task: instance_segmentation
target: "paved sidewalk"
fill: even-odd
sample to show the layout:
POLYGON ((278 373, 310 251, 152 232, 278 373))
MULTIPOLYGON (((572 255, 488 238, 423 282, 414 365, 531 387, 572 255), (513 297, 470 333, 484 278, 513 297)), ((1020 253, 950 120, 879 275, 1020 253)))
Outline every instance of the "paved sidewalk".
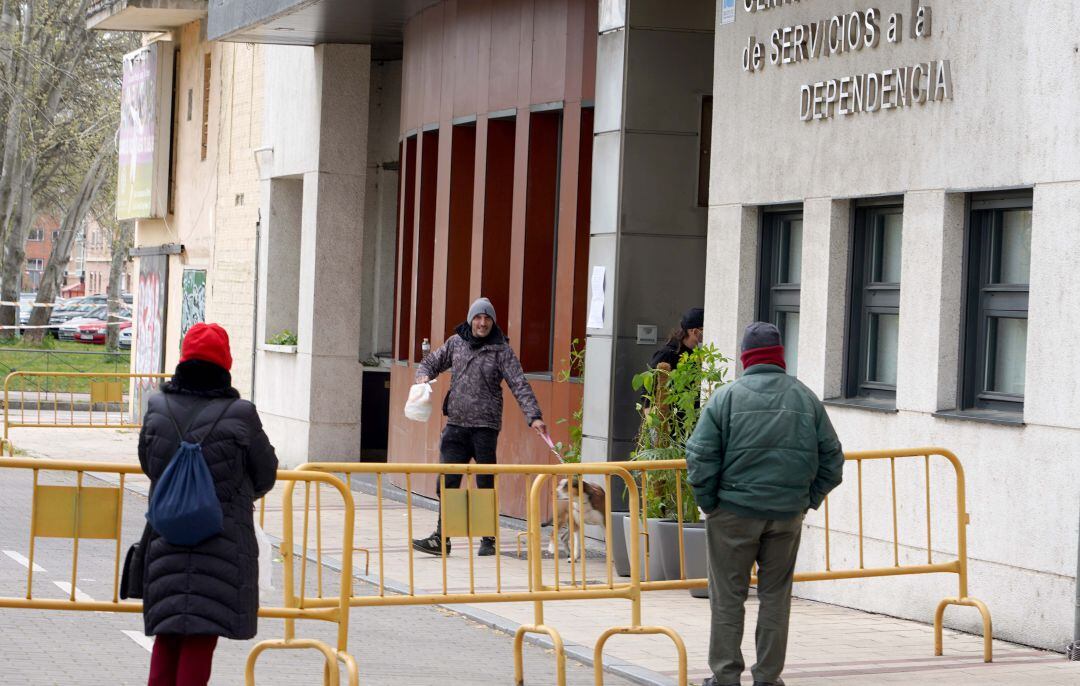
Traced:
MULTIPOLYGON (((791 636, 785 680, 791 685, 816 686, 827 684, 933 684, 937 686, 1034 683, 1065 686, 1080 683, 1080 663, 1068 663, 1061 655, 995 640, 995 663, 981 663, 982 638, 946 629, 944 657, 933 657, 932 626, 799 599, 793 603, 791 636)), ((647 593, 643 603, 643 623, 670 626, 687 641, 692 684, 707 676, 708 604, 681 590, 647 593)), ((16 446, 34 455, 86 459, 135 460, 134 433, 110 431, 24 430, 14 435, 16 446)), ((630 622, 630 603, 620 600, 546 602, 545 623, 558 629, 571 648, 590 657, 598 634, 609 627, 630 622)), ((620 673, 631 674, 641 683, 674 684, 675 650, 665 637, 616 637, 609 641, 606 656, 620 673)), ((409 589, 408 521, 403 503, 386 500, 381 521, 385 555, 381 562, 386 590, 409 589)), ((527 563, 514 553, 516 531, 505 527, 501 532, 503 554, 497 558, 473 558, 472 584, 479 592, 522 590, 527 587, 527 563), (501 583, 496 587, 496 559, 501 583)), ((534 620, 532 603, 477 603, 452 609, 507 630, 534 620)), ((356 545, 378 550, 379 524, 375 499, 356 483, 357 525, 356 545)), ((322 549, 330 562, 340 553, 341 509, 335 495, 323 489, 322 549)), ((443 593, 441 559, 417 554, 412 559, 415 592, 443 593)), ((467 591, 471 585, 467 541, 457 539, 447 565, 447 591, 467 591)), ((426 535, 434 526, 435 512, 415 507, 413 519, 413 536, 426 535)), ((753 631, 757 605, 752 597, 748 605, 744 650, 749 664, 753 662, 753 631)), ((280 535, 280 492, 268 497, 267 532, 280 535)), ((397 613, 400 609, 358 609, 353 612, 354 626, 361 626, 368 616, 397 613)), ((588 561, 589 582, 607 583, 600 561, 588 561)), ((378 584, 380 561, 375 554, 366 580, 378 584)), ((297 536, 302 530, 302 492, 295 500, 297 536)), ((560 561, 560 576, 564 584, 572 574, 566 560, 560 561)), ((556 562, 544 560, 544 580, 551 580, 556 562)), ((353 567, 362 575, 364 556, 358 552, 353 567)), ((311 525, 309 555, 314 555, 315 529, 311 525)), ((315 581, 309 576, 309 590, 315 581)))

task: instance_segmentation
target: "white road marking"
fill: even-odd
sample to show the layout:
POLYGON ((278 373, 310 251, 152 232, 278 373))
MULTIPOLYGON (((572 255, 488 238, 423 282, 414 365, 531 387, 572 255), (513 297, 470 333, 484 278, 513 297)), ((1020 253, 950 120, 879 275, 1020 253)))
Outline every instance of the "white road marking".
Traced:
MULTIPOLYGON (((30 562, 26 557, 15 551, 9 550, 2 550, 5 555, 26 568, 30 568, 30 562)), ((43 573, 47 571, 44 568, 40 567, 37 563, 33 563, 33 571, 43 573)))
MULTIPOLYGON (((74 595, 76 601, 88 602, 92 602, 94 599, 90 596, 76 587, 74 595)), ((69 597, 71 596, 71 586, 69 582, 53 581, 53 583, 69 597)))
POLYGON ((133 641, 142 647, 148 652, 152 652, 154 642, 153 638, 145 635, 140 631, 122 630, 122 633, 129 637, 133 641))

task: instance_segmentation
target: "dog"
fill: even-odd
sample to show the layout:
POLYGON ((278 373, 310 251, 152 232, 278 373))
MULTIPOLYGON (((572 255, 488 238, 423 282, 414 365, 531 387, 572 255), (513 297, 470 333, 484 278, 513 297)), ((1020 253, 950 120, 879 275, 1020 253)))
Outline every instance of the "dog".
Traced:
MULTIPOLYGON (((604 526, 606 518, 606 494, 602 487, 583 481, 577 475, 568 479, 563 477, 556 489, 556 511, 559 528, 557 532, 553 531, 549 544, 549 552, 555 557, 561 557, 564 550, 567 557, 573 556, 574 560, 580 559, 581 553, 578 536, 583 523, 604 526), (574 518, 574 541, 570 540, 570 516, 574 518), (580 483, 583 497, 579 498, 578 484, 580 483), (560 543, 556 551, 556 538, 560 543)), ((552 525, 554 518, 543 525, 552 525)))

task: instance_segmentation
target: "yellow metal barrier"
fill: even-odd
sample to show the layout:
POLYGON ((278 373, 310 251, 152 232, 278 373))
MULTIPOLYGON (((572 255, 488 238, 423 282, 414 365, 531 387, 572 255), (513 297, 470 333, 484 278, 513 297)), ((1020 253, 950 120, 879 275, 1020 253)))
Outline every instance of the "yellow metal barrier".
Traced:
MULTIPOLYGON (((120 601, 119 591, 122 551, 123 500, 126 476, 141 473, 139 465, 0 457, 0 469, 32 470, 32 487, 26 592, 25 597, 0 597, 0 609, 23 609, 134 613, 142 612, 141 601, 120 601), (35 544, 38 538, 72 539, 70 588, 66 599, 39 598, 34 596, 35 544), (89 540, 114 541, 112 599, 105 601, 80 599, 77 590, 80 543, 89 540), (117 486, 86 486, 86 474, 107 474, 116 478, 117 486), (74 484, 42 484, 41 473, 74 475, 74 484)), ((342 481, 328 474, 282 470, 276 478, 284 484, 282 554, 286 561, 284 576, 284 604, 278 607, 260 607, 259 617, 285 619, 285 639, 259 642, 252 650, 246 664, 245 677, 247 686, 254 686, 254 666, 259 655, 269 649, 316 649, 325 657, 324 685, 336 686, 340 683, 338 662, 345 666, 350 686, 358 685, 358 669, 354 659, 347 652, 349 600, 352 595, 352 530, 350 524, 354 517, 353 494, 342 481), (304 606, 303 598, 296 596, 292 563, 293 519, 292 496, 296 483, 302 483, 309 494, 313 484, 330 486, 339 492, 347 522, 342 535, 343 559, 339 591, 336 602, 317 608, 304 606), (295 623, 297 619, 330 621, 338 625, 336 648, 316 640, 295 638, 295 623)), ((306 555, 307 540, 305 531, 304 549, 306 555)), ((300 574, 306 575, 306 563, 300 574)))
MULTIPOLYGON (((679 684, 686 685, 687 661, 685 645, 677 633, 668 628, 641 625, 641 580, 638 517, 630 518, 631 574, 628 580, 616 579, 612 569, 611 495, 614 476, 626 485, 630 512, 639 512, 639 490, 625 464, 603 463, 547 465, 478 465, 338 463, 309 463, 297 469, 348 475, 368 474, 375 480, 372 488, 376 501, 376 521, 371 529, 378 572, 376 595, 351 597, 352 607, 512 602, 533 602, 533 624, 520 626, 515 635, 515 683, 524 681, 523 640, 528 633, 549 635, 555 649, 557 684, 565 685, 565 646, 557 629, 544 622, 544 602, 590 599, 622 599, 630 601, 630 623, 608 629, 595 649, 600 666, 596 683, 602 684, 602 651, 607 638, 619 634, 655 634, 669 637, 677 649, 679 684), (443 495, 439 523, 445 537, 466 538, 467 587, 453 588, 450 581, 448 552, 443 538, 437 573, 429 576, 442 591, 428 592, 417 583, 417 558, 410 542, 414 535, 413 479, 421 475, 435 475, 443 487, 448 474, 460 474, 467 482, 462 490, 441 488, 443 495), (559 509, 575 499, 578 511, 585 511, 584 488, 566 488, 560 498, 559 487, 577 483, 586 476, 603 482, 606 491, 603 526, 607 542, 605 563, 598 570, 605 573, 593 579, 589 576, 584 527, 571 516, 566 521, 571 552, 576 542, 582 552, 580 562, 571 554, 564 565, 558 549, 550 564, 545 565, 542 547, 543 508, 550 502, 551 524, 555 533, 561 528, 559 509), (527 579, 505 580, 500 554, 484 568, 494 574, 487 585, 478 576, 474 538, 488 536, 495 537, 497 553, 502 545, 497 508, 504 480, 515 477, 529 479, 527 511, 528 570, 527 579), (385 573, 388 546, 385 536, 386 476, 398 476, 403 487, 399 497, 403 502, 405 526, 404 533, 408 584, 401 594, 387 591, 385 573), (491 474, 495 486, 491 489, 476 489, 468 477, 491 474)), ((325 607, 331 602, 316 595, 308 598, 302 581, 302 607, 325 607)), ((315 560, 322 566, 323 552, 317 548, 315 560)), ((323 521, 324 513, 316 506, 316 520, 323 521)))
POLYGON ((7 375, 4 382, 4 432, 0 446, 10 457, 15 454, 9 431, 13 428, 101 428, 128 429, 141 427, 146 398, 157 389, 161 382, 171 378, 170 374, 91 373, 42 372, 16 371, 7 375))
MULTIPOLYGON (((800 582, 944 573, 957 574, 958 595, 940 600, 935 613, 935 655, 942 655, 942 622, 945 609, 951 605, 973 607, 979 610, 983 622, 984 662, 992 662, 992 622, 989 610, 983 602, 968 595, 967 527, 971 522, 966 507, 966 484, 963 466, 955 454, 941 447, 921 447, 909 449, 858 451, 845 453, 845 461, 855 465, 855 475, 857 530, 850 534, 857 539, 858 566, 835 569, 832 561, 833 529, 830 522, 830 499, 826 498, 824 505, 824 532, 825 548, 824 571, 796 572, 795 581, 800 582), (864 463, 887 461, 889 468, 888 490, 891 494, 892 539, 886 542, 892 550, 892 565, 867 566, 865 560, 864 503, 864 463), (925 476, 922 488, 925 497, 918 504, 925 512, 926 562, 917 564, 901 562, 896 469, 897 461, 917 461, 925 476), (956 556, 943 560, 934 560, 933 538, 934 522, 931 494, 932 488, 931 468, 935 457, 951 468, 955 478, 956 556)), ((642 584, 642 590, 652 590, 702 588, 707 586, 707 578, 689 579, 685 573, 684 528, 681 489, 676 492, 680 568, 680 579, 657 581, 646 579, 642 584)), ((616 463, 630 471, 639 473, 642 493, 642 513, 648 510, 648 481, 650 472, 687 469, 685 460, 616 463)), ((648 518, 642 518, 642 536, 646 538, 646 560, 649 556, 648 541, 648 518)), ((845 474, 845 482, 836 493, 850 488, 850 474, 845 474)))
MULTIPOLYGON (((664 634, 675 644, 679 657, 679 684, 685 684, 685 646, 676 632, 667 628, 640 626, 642 591, 699 588, 707 587, 706 577, 688 578, 682 515, 677 515, 679 574, 675 580, 649 580, 650 552, 647 511, 651 491, 649 484, 659 471, 686 471, 685 460, 574 465, 478 465, 311 463, 300 469, 349 475, 366 474, 372 477, 377 521, 372 544, 378 567, 378 595, 351 597, 352 607, 530 601, 534 603, 534 623, 520 627, 515 638, 515 679, 522 682, 521 645, 525 633, 546 633, 554 643, 560 684, 564 678, 565 651, 557 629, 544 623, 543 605, 545 601, 617 598, 631 601, 631 623, 605 631, 595 645, 596 683, 602 683, 602 653, 607 640, 617 634, 664 634), (385 587, 387 544, 384 536, 385 478, 393 474, 401 478, 408 540, 414 536, 413 480, 420 475, 436 475, 445 481, 446 474, 461 474, 466 481, 464 490, 443 489, 441 524, 445 535, 467 538, 467 588, 451 588, 445 544, 440 552, 441 592, 425 592, 416 585, 416 555, 405 540, 408 576, 408 588, 401 594, 388 593, 385 587), (515 475, 530 479, 526 532, 517 535, 518 557, 524 538, 528 554, 528 578, 524 588, 505 587, 499 555, 494 562, 494 584, 478 585, 473 537, 500 534, 496 521, 502 480, 515 475), (542 503, 550 502, 552 537, 560 528, 560 501, 576 500, 578 512, 586 510, 583 488, 557 493, 558 482, 589 476, 605 485, 605 559, 590 578, 587 555, 577 561, 573 545, 585 550, 585 531, 572 516, 567 523, 570 553, 564 565, 555 543, 556 559, 548 564, 542 554, 542 503), (615 579, 612 568, 611 521, 612 476, 626 484, 631 516, 626 520, 630 530, 628 555, 631 567, 629 579, 615 579), (473 487, 470 476, 492 474, 495 488, 487 491, 473 487)), ((939 448, 850 452, 844 457, 857 474, 848 476, 838 495, 847 491, 855 502, 858 529, 850 534, 857 542, 858 566, 835 566, 835 538, 849 532, 833 529, 828 498, 824 504, 825 569, 799 572, 795 578, 800 582, 944 573, 957 574, 959 593, 940 602, 935 615, 935 655, 942 655, 942 616, 947 605, 975 606, 983 616, 984 660, 992 661, 992 625, 989 611, 984 603, 968 595, 966 486, 962 464, 952 452, 939 448), (874 461, 887 463, 889 481, 882 486, 892 493, 892 565, 866 565, 863 499, 863 464, 874 461), (900 549, 896 462, 915 462, 926 475, 923 484, 910 480, 902 486, 922 490, 926 524, 926 563, 901 560, 900 549), (937 560, 932 546, 934 522, 931 496, 931 463, 936 458, 955 474, 956 556, 937 560)), ((682 479, 675 479, 677 513, 682 513, 682 479)), ((309 600, 316 607, 319 598, 309 600)))

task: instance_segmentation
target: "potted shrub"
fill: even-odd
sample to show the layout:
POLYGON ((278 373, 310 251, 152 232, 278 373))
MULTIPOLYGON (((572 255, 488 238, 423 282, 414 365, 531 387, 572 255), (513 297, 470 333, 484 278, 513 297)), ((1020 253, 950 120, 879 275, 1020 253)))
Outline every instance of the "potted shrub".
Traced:
MULTIPOLYGON (((697 423, 702 407, 715 390, 725 384, 729 361, 713 345, 704 345, 684 354, 674 370, 664 363, 634 376, 633 387, 642 394, 636 406, 641 416, 641 425, 632 457, 633 461, 659 461, 685 458, 686 445, 697 423)), ((649 534, 650 580, 680 578, 678 530, 680 511, 684 527, 683 551, 687 578, 705 577, 705 538, 698 508, 685 470, 643 471, 640 484, 649 534)))

